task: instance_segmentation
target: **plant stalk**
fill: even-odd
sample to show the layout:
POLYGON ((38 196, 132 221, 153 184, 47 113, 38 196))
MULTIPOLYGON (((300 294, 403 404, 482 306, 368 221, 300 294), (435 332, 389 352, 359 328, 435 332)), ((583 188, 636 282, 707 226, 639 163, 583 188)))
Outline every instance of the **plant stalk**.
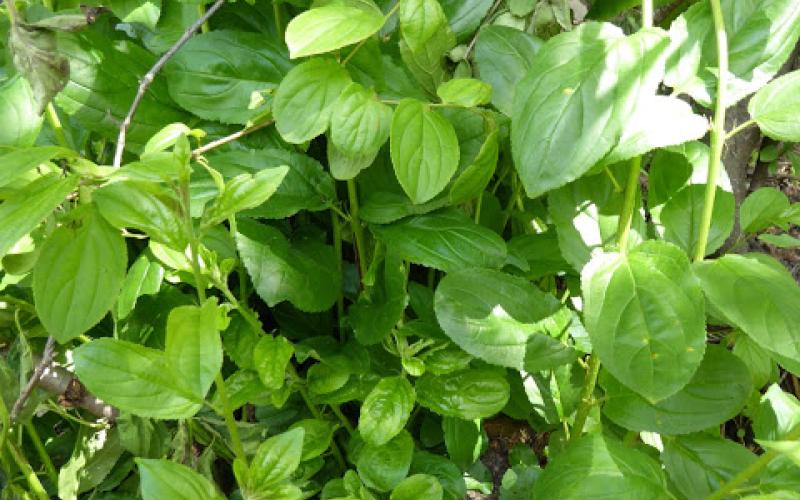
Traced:
POLYGON ((39 435, 31 421, 28 421, 23 425, 31 440, 34 445, 47 474, 48 478, 53 485, 58 485, 58 474, 39 435))
MULTIPOLYGON (((330 212, 331 217, 332 233, 334 248, 338 269, 341 275, 342 269, 342 232, 338 214, 333 209, 330 212)), ((336 303, 337 311, 337 324, 339 331, 339 336, 341 343, 346 340, 345 330, 343 326, 344 312, 344 298, 341 288, 337 294, 337 299, 336 303)))
POLYGON ((39 500, 48 500, 50 498, 38 477, 23 454, 11 441, 7 441, 6 446, 18 467, 25 477, 32 492, 39 500))
POLYGON ((361 279, 365 276, 368 270, 368 265, 365 244, 365 237, 360 218, 360 213, 357 189, 354 178, 347 181, 351 227, 354 235, 358 263, 361 279))
POLYGON ((64 132, 63 126, 55 108, 51 102, 46 105, 45 111, 46 117, 55 137, 56 140, 59 145, 65 148, 71 148, 64 132))
POLYGON ((585 424, 592 407, 595 403, 593 395, 597 380, 600 366, 600 359, 594 354, 589 357, 587 371, 585 377, 585 382, 581 392, 580 405, 578 409, 570 432, 569 443, 572 443, 581 437, 585 424))
POLYGON ((641 168, 642 158, 637 156, 631 159, 629 165, 629 171, 624 193, 623 205, 620 214, 618 229, 618 244, 620 252, 627 253, 636 202, 636 195, 639 188, 639 176, 641 168))
POLYGON ((717 181, 721 164, 721 160, 725 139, 725 122, 726 110, 725 106, 728 71, 728 44, 720 0, 710 0, 713 18, 718 57, 718 81, 713 124, 710 139, 711 153, 709 161, 708 173, 704 198, 704 203, 694 260, 701 261, 705 258, 716 193, 717 181))
POLYGON ((228 398, 224 380, 221 373, 217 373, 214 381, 222 403, 223 416, 232 441, 232 446, 235 457, 243 460, 246 464, 248 463, 244 448, 238 432, 238 428, 231 409, 228 398))

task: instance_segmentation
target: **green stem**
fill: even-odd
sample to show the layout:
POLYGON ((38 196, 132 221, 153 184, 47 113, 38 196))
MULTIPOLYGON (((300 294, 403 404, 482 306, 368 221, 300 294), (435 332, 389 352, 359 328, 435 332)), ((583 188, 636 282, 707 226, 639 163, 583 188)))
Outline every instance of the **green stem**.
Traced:
POLYGON ((58 474, 40 437, 33 424, 29 421, 24 424, 24 427, 34 445, 47 474, 48 478, 53 485, 58 485, 58 474))
POLYGON ((705 256, 712 217, 716 192, 717 180, 721 164, 721 158, 725 140, 725 118, 726 110, 725 106, 728 69, 728 47, 723 15, 720 0, 710 0, 715 32, 718 58, 718 78, 714 117, 710 140, 711 150, 704 200, 704 204, 696 249, 694 257, 695 261, 701 261, 705 256))
POLYGON ((65 134, 59 117, 55 108, 51 102, 47 104, 45 111, 46 111, 46 117, 56 139, 59 145, 65 148, 71 148, 65 134))
MULTIPOLYGON (((201 3, 197 5, 198 18, 200 18, 204 16, 206 11, 205 4, 201 3)), ((201 33, 208 33, 210 29, 208 21, 207 20, 201 25, 200 29, 201 33)))
MULTIPOLYGON (((733 491, 763 470, 771 461, 779 455, 779 452, 772 450, 768 450, 757 459, 757 460, 741 471, 732 479, 722 485, 720 489, 708 496, 706 500, 720 500, 726 497, 733 491)), ((794 441, 800 438, 800 426, 797 426, 782 440, 787 441, 794 441)), ((712 2, 719 0, 712 0, 712 2)))
MULTIPOLYGON (((242 302, 246 301, 248 296, 247 287, 247 275, 243 266, 240 261, 237 265, 237 274, 239 282, 239 297, 242 302)), ((229 226, 229 232, 233 241, 236 241, 236 235, 238 232, 236 217, 232 216, 228 218, 229 226)))
POLYGON ((11 441, 6 441, 6 447, 10 452, 19 469, 21 470, 27 481, 31 491, 40 500, 49 500, 49 496, 36 474, 23 454, 16 447, 11 441))
MULTIPOLYGON (((338 270, 341 275, 342 270, 342 232, 338 214, 333 210, 331 210, 331 220, 334 248, 338 270)), ((337 294, 337 323, 339 331, 339 337, 341 342, 345 342, 346 338, 345 331, 343 324, 344 316, 344 298, 341 288, 337 294)))
POLYGON ((756 123, 754 119, 750 119, 742 123, 731 130, 725 137, 726 140, 730 139, 736 135, 740 132, 748 128, 756 123))
POLYGON ((280 2, 276 0, 273 0, 272 4, 275 27, 280 39, 284 39, 284 29, 282 19, 282 15, 281 11, 280 2))
POLYGON ((580 405, 576 413, 575 419, 570 433, 569 442, 572 443, 578 439, 582 434, 584 426, 592 407, 595 403, 593 395, 596 384, 600 366, 599 358, 595 355, 591 355, 588 361, 588 365, 584 385, 581 392, 580 405))
POLYGON ((642 158, 637 156, 630 160, 630 166, 624 194, 623 205, 620 214, 618 229, 618 240, 620 252, 625 253, 627 252, 628 245, 636 201, 636 195, 639 188, 639 175, 641 168, 642 158))
POLYGON ((343 426, 351 436, 354 434, 355 430, 349 420, 341 411, 339 405, 331 404, 330 407, 332 411, 337 417, 339 419, 343 426))
POLYGON ((231 409, 228 398, 224 380, 220 372, 215 378, 215 384, 223 406, 222 411, 226 426, 231 436, 233 451, 236 457, 248 464, 244 448, 238 432, 238 428, 231 409))
POLYGON ((2 464, 7 475, 10 473, 10 467, 6 460, 5 451, 5 445, 10 428, 10 419, 8 410, 2 397, 0 397, 0 425, 2 425, 2 429, 0 429, 0 462, 2 464))
POLYGON ((359 214, 359 204, 356 184, 354 180, 350 178, 347 182, 350 212, 351 225, 354 237, 361 279, 367 274, 367 264, 368 266, 365 244, 365 237, 359 214))

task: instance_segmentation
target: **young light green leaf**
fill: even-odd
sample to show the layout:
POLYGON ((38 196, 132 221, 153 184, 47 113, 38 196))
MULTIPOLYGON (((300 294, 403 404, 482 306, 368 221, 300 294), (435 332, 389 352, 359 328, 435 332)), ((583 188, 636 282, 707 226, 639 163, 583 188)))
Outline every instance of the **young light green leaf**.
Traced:
POLYGON ((671 396, 656 403, 651 403, 617 381, 607 372, 601 373, 601 384, 605 391, 606 402, 603 407, 603 413, 616 424, 635 431, 648 431, 671 435, 697 432, 725 422, 741 411, 753 388, 747 366, 738 358, 722 347, 713 345, 707 348, 706 356, 692 378, 686 386, 671 396))
POLYGON ((443 497, 443 489, 436 477, 428 474, 413 474, 402 481, 391 491, 390 500, 416 500, 420 499, 431 500, 441 500, 443 497))
POLYGON ((215 30, 208 33, 198 34, 189 39, 185 46, 172 57, 164 68, 170 95, 181 107, 204 119, 243 125, 263 112, 262 107, 250 108, 251 93, 273 91, 292 68, 285 51, 278 43, 261 34, 229 30, 215 30))
POLYGON ((752 413, 753 431, 757 440, 769 440, 778 441, 786 439, 791 432, 800 424, 800 403, 795 396, 783 391, 779 384, 774 384, 769 387, 752 413))
POLYGON ((752 119, 756 122, 764 134, 776 140, 783 141, 800 142, 800 126, 797 122, 796 117, 800 110, 800 71, 794 71, 776 79, 757 92, 748 103, 748 110, 752 119))
POLYGON ((433 94, 438 86, 445 78, 446 73, 443 63, 444 55, 457 44, 455 37, 448 24, 444 11, 437 0, 405 0, 400 2, 399 19, 401 39, 399 44, 401 56, 409 70, 426 91, 433 94))
POLYGON ((419 404, 441 415, 460 418, 466 420, 489 417, 500 411, 508 401, 510 389, 502 371, 488 368, 476 368, 438 376, 427 373, 417 380, 415 387, 419 404))
POLYGON ((165 349, 167 361, 175 372, 184 380, 184 385, 192 390, 196 398, 202 400, 210 388, 221 368, 223 359, 222 345, 219 332, 227 322, 224 310, 216 304, 216 298, 207 300, 202 306, 184 306, 173 308, 167 319, 165 349))
POLYGON ((163 267, 157 262, 150 260, 145 254, 141 254, 130 268, 124 280, 117 301, 116 312, 118 319, 125 319, 133 310, 139 297, 146 295, 152 295, 157 294, 161 286, 165 271, 163 267))
MULTIPOLYGON (((68 149, 55 146, 39 146, 37 147, 27 147, 19 149, 15 149, 0 155, 0 187, 8 185, 17 178, 25 174, 31 170, 42 165, 46 165, 51 159, 59 157, 68 158, 72 157, 76 154, 68 149)), ((0 144, 8 144, 6 143, 0 142, 0 144)))
POLYGON ((277 129, 284 140, 290 143, 297 144, 307 141, 325 132, 328 127, 334 104, 342 92, 352 80, 347 72, 337 61, 327 58, 315 58, 296 66, 282 80, 273 98, 273 112, 277 129))
POLYGON ((403 189, 413 202, 419 204, 430 200, 443 190, 457 169, 459 160, 459 149, 457 137, 452 125, 440 114, 425 103, 412 99, 403 99, 397 107, 392 120, 390 139, 390 151, 395 173, 403 189))
POLYGON ((689 382, 702 361, 705 348, 705 313, 702 292, 691 271, 687 256, 677 247, 663 241, 647 241, 625 254, 613 253, 598 254, 584 269, 581 275, 584 303, 584 319, 595 352, 602 360, 604 368, 622 383, 648 400, 655 403, 676 393, 689 382))
POLYGON ((161 14, 162 4, 162 0, 111 0, 109 7, 114 14, 124 23, 140 23, 152 30, 156 30, 156 25, 161 14))
POLYGON ((295 307, 307 312, 323 311, 331 307, 341 292, 342 277, 337 264, 333 248, 311 238, 304 238, 293 241, 288 240, 278 229, 248 220, 243 220, 239 222, 236 240, 240 255, 259 295, 270 307, 288 299, 295 307))
POLYGON ((492 94, 492 88, 490 84, 471 78, 454 78, 440 85, 437 89, 437 94, 443 103, 448 104, 453 104, 465 107, 474 107, 487 104, 490 102, 492 94))
MULTIPOLYGON (((560 304, 555 297, 545 294, 525 279, 489 269, 468 268, 448 273, 436 289, 435 306, 437 320, 448 337, 470 354, 493 364, 522 370, 525 365, 526 357, 535 355, 538 346, 531 337, 547 336, 536 323, 559 310, 560 304)), ((554 344, 559 341, 548 337, 554 344)))
POLYGON ((276 168, 265 169, 253 174, 241 174, 226 182, 224 190, 203 213, 203 224, 208 227, 219 224, 235 214, 242 211, 258 207, 267 201, 277 190, 289 171, 289 167, 284 165, 276 168))
POLYGON ((780 225, 784 224, 783 213, 790 208, 790 202, 787 196, 782 192, 774 188, 768 187, 763 187, 749 194, 742 203, 740 209, 740 225, 743 231, 747 233, 755 233, 774 225, 780 225))
POLYGON ((62 226, 54 231, 43 244, 33 274, 33 291, 37 315, 48 332, 60 343, 64 343, 84 333, 101 320, 111 308, 116 300, 124 280, 127 264, 127 250, 123 236, 100 216, 92 205, 84 214, 78 227, 62 226))
POLYGON ((597 433, 584 436, 558 455, 548 464, 540 478, 536 481, 533 492, 535 498, 545 500, 561 498, 590 498, 600 491, 612 498, 630 500, 657 499, 666 497, 666 481, 660 465, 647 455, 634 448, 626 446, 610 437, 597 433))
POLYGON ((261 381, 266 388, 274 390, 280 389, 284 384, 286 376, 286 368, 294 353, 294 347, 285 337, 274 337, 269 334, 260 338, 253 351, 253 365, 258 373, 261 381))
POLYGON ((382 445, 365 444, 356 458, 356 465, 359 475, 366 485, 378 491, 387 492, 394 488, 407 476, 412 459, 414 444, 412 437, 407 431, 402 431, 389 442, 382 445))
POLYGON ((495 232, 476 224, 462 212, 455 210, 446 210, 428 214, 410 217, 388 225, 371 227, 376 237, 383 241, 406 260, 448 272, 470 267, 499 268, 505 263, 506 249, 503 241, 495 232))
POLYGON ((274 486, 289 478, 299 465, 302 457, 304 431, 301 426, 271 437, 261 444, 252 460, 249 473, 250 481, 249 488, 256 491, 261 491, 274 486))
POLYGON ((451 186, 449 193, 449 198, 452 205, 463 203, 481 195, 490 181, 496 169, 499 153, 499 135, 495 126, 486 137, 477 155, 473 161, 455 180, 451 186))
POLYGON ((186 466, 165 459, 145 459, 137 457, 135 460, 138 466, 141 479, 141 492, 143 500, 162 500, 168 498, 176 500, 217 500, 223 498, 217 491, 214 485, 202 475, 186 466))
POLYGON ((361 435, 367 443, 376 446, 384 445, 392 439, 403 430, 413 409, 415 400, 415 392, 409 381, 404 376, 382 378, 366 398, 361 408, 358 429, 361 435))
POLYGON ((361 41, 377 32, 384 24, 384 15, 371 0, 335 0, 321 6, 308 10, 293 18, 286 28, 286 42, 292 59, 301 57, 329 52, 361 41))
POLYGON ((608 24, 586 23, 571 31, 558 35, 547 42, 534 60, 528 74, 517 86, 512 115, 512 147, 515 165, 528 195, 534 197, 581 177, 617 145, 626 123, 644 98, 654 95, 663 71, 663 54, 668 44, 665 34, 657 30, 642 30, 626 38, 620 29, 608 24), (597 83, 600 78, 603 82, 604 91, 598 95, 597 83))
POLYGON ((324 453, 331 444, 332 438, 337 425, 327 420, 315 419, 304 419, 296 422, 291 425, 290 430, 300 428, 304 431, 303 440, 302 455, 301 460, 306 461, 314 458, 324 453))
POLYGON ((44 118, 38 112, 37 105, 29 84, 23 76, 17 76, 9 79, 0 84, 0 123, 14 124, 14 126, 8 126, 0 128, 0 144, 14 146, 26 147, 33 145, 40 131, 44 118))
POLYGON ((0 218, 3 222, 0 226, 0 258, 4 257, 17 241, 34 229, 57 207, 63 202, 66 197, 77 185, 79 180, 78 176, 61 177, 56 174, 48 174, 34 181, 9 195, 0 205, 0 218))

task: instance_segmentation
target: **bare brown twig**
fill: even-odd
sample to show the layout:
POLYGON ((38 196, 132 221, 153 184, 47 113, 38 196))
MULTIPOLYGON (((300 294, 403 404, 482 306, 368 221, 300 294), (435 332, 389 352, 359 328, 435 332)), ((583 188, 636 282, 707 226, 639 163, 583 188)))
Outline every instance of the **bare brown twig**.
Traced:
POLYGON ((122 161, 122 157, 125 145, 127 131, 131 124, 133 117, 145 94, 155 77, 166 64, 191 37, 223 4, 227 0, 216 0, 206 12, 189 27, 168 51, 161 56, 161 57, 143 77, 139 85, 136 95, 126 116, 120 125, 113 162, 113 167, 119 167, 122 161))
POLYGON ((19 416, 25 403, 40 380, 46 368, 51 364, 54 354, 55 340, 51 335, 47 340, 41 360, 37 364, 30 378, 15 402, 9 415, 11 422, 15 422, 19 416))
POLYGON ((192 155, 196 157, 201 155, 211 150, 233 141, 269 126, 275 121, 270 120, 269 121, 249 127, 244 128, 234 133, 203 145, 193 150, 192 155))

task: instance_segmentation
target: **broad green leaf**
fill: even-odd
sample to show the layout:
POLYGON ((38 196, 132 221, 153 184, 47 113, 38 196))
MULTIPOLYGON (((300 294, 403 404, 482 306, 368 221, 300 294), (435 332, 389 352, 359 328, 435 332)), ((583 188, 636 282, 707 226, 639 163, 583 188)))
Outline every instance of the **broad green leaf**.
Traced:
POLYGON ((125 319, 133 310, 139 297, 146 295, 155 295, 159 290, 163 281, 165 272, 164 268, 157 262, 150 260, 145 254, 141 254, 129 269, 122 284, 121 290, 117 299, 116 314, 119 319, 125 319))
POLYGON ((108 184, 93 193, 93 198, 104 218, 118 229, 133 228, 142 231, 153 240, 181 252, 186 248, 187 241, 181 217, 180 203, 175 193, 155 182, 129 181, 121 181, 108 184))
MULTIPOLYGON (((729 73, 725 107, 730 106, 767 84, 783 65, 793 50, 800 36, 800 4, 792 0, 722 0, 721 6, 728 39, 729 73)), ((716 93, 717 77, 717 56, 710 2, 698 2, 676 19, 670 28, 671 47, 665 80, 665 84, 673 88, 676 93, 687 93, 703 106, 710 107, 716 93)))
POLYGON ((502 371, 488 368, 477 368, 441 375, 425 374, 417 380, 415 387, 419 404, 441 415, 460 418, 466 420, 489 417, 499 412, 508 401, 510 389, 502 371))
MULTIPOLYGON (((705 201, 706 184, 694 184, 684 187, 665 203, 658 217, 659 222, 664 226, 664 239, 676 245, 689 255, 694 255, 702 222, 702 214, 705 201)), ((706 249, 706 255, 710 255, 722 246, 734 228, 735 199, 733 194, 717 187, 706 249)))
POLYGON ((478 225, 461 212, 453 209, 424 215, 414 216, 385 226, 371 226, 375 236, 408 261, 449 272, 469 267, 499 268, 504 264, 506 257, 506 250, 504 242, 497 234, 486 228, 478 225))
POLYGON ((438 0, 445 14, 451 29, 457 37, 459 41, 467 40, 477 30, 493 3, 491 0, 438 0))
POLYGON ((526 77, 518 84, 514 99, 511 140, 515 165, 528 195, 535 197, 578 178, 588 171, 617 145, 626 124, 643 99, 653 95, 662 76, 663 64, 662 56, 668 44, 665 34, 658 30, 642 30, 626 38, 619 28, 608 24, 586 23, 574 30, 557 36, 548 41, 534 59, 526 77), (598 95, 598 85, 604 89, 598 95))
POLYGON ((406 378, 399 376, 382 378, 366 398, 361 408, 358 429, 364 440, 371 445, 380 446, 387 443, 403 430, 413 409, 415 400, 415 393, 413 388, 406 378))
POLYGON ((800 239, 792 237, 788 234, 772 235, 774 234, 762 234, 758 236, 758 240, 770 245, 780 248, 795 248, 800 247, 800 239))
POLYGON ((427 93, 434 94, 436 89, 446 78, 446 71, 443 63, 445 54, 456 45, 456 38, 449 26, 444 12, 438 0, 402 0, 400 4, 400 9, 398 15, 400 27, 400 53, 404 63, 427 93))
POLYGON ((436 289, 435 306, 437 320, 448 337, 470 354, 490 363, 520 370, 525 367, 527 357, 536 355, 541 345, 536 342, 536 337, 542 337, 557 344, 561 343, 549 337, 536 323, 557 311, 561 305, 556 298, 541 291, 525 279, 489 269, 468 268, 448 273, 436 289))
POLYGON ((124 451, 120 442, 120 435, 116 428, 104 429, 95 432, 80 432, 69 460, 60 468, 58 478, 58 488, 59 498, 65 500, 77 499, 79 494, 89 491, 101 484, 111 471, 124 451))
POLYGON ((542 41, 525 32, 509 27, 497 25, 484 26, 479 32, 475 45, 475 62, 481 79, 489 83, 492 87, 492 104, 507 116, 512 116, 514 93, 515 89, 518 83, 527 73, 535 56, 542 45, 542 41))
POLYGON ((665 439, 661 459, 665 466, 666 472, 672 483, 686 498, 705 498, 754 462, 757 457, 746 448, 726 439, 702 434, 692 435, 665 439))
POLYGON ((314 458, 324 453, 331 444, 337 425, 327 420, 315 419, 305 419, 294 422, 290 427, 290 430, 301 428, 304 432, 303 436, 302 461, 306 461, 314 458))
POLYGON ((63 178, 56 174, 48 174, 34 181, 9 195, 0 205, 0 218, 3 222, 0 226, 0 258, 4 257, 13 246, 24 236, 34 229, 56 208, 64 201, 66 196, 77 186, 79 179, 76 175, 63 178))
POLYGON ((414 204, 403 192, 375 191, 363 192, 362 220, 374 224, 390 224, 408 216, 426 214, 432 212, 448 205, 450 200, 441 196, 422 204, 414 204))
POLYGON ((495 127, 486 138, 473 162, 457 177, 451 186, 449 193, 450 204, 456 205, 470 200, 481 195, 489 183, 496 169, 499 153, 499 145, 498 132, 495 127))
POLYGON ((305 237, 290 241, 278 229, 248 220, 241 220, 239 224, 236 239, 241 258, 259 295, 271 307, 287 299, 298 309, 308 312, 322 311, 331 307, 341 292, 342 279, 333 248, 312 238, 305 237))
POLYGON ((757 406, 752 413, 752 429, 756 439, 778 441, 786 439, 791 432, 800 424, 800 403, 796 397, 786 392, 777 384, 772 384, 761 398, 757 406))
POLYGON ((755 233, 774 225, 782 225, 783 221, 783 213, 790 208, 790 201, 784 193, 774 188, 768 187, 763 187, 749 194, 742 203, 740 209, 740 225, 743 231, 747 233, 755 233))
POLYGON ((490 84, 471 78, 454 78, 440 85, 437 89, 437 94, 443 103, 466 107, 473 107, 487 104, 490 102, 492 94, 492 88, 490 84))
POLYGON ((5 47, 13 62, 14 66, 30 85, 35 106, 35 113, 40 116, 45 109, 46 105, 64 88, 70 71, 69 62, 58 49, 56 35, 53 26, 30 24, 18 19, 11 22, 7 32, 5 47))
MULTIPOLYGON (((224 380, 227 400, 231 411, 235 411, 248 403, 259 405, 272 404, 272 398, 273 394, 260 382, 258 374, 250 370, 237 370, 224 380)), ((213 407, 222 408, 223 405, 220 393, 216 391, 213 396, 210 403, 213 407)))
POLYGON ((622 383, 649 401, 656 402, 676 393, 689 382, 702 361, 705 348, 705 313, 702 291, 692 273, 687 256, 677 247, 662 241, 648 241, 634 248, 626 254, 614 253, 599 254, 584 268, 581 279, 583 290, 585 326, 590 335, 594 351, 600 358, 605 369, 622 383))
POLYGON ((183 108, 202 118, 230 124, 245 124, 259 115, 264 109, 250 107, 251 95, 255 92, 263 93, 274 90, 292 68, 284 49, 268 37, 259 34, 228 30, 216 30, 208 33, 195 34, 169 61, 164 69, 170 96, 183 108))
MULTIPOLYGON (((68 158, 76 155, 72 151, 61 147, 53 146, 40 146, 36 147, 28 147, 12 150, 0 155, 0 188, 12 183, 15 179, 44 164, 48 164, 53 158, 64 157, 68 158)), ((0 137, 0 144, 7 144, 2 141, 0 137)))
POLYGON ((416 451, 414 454, 410 472, 413 474, 423 473, 432 475, 438 479, 443 488, 447 500, 462 500, 466 494, 465 478, 460 469, 445 457, 424 451, 416 451))
POLYGON ((114 14, 124 23, 140 23, 152 30, 156 30, 156 25, 161 14, 162 4, 162 0, 111 0, 109 7, 114 14))
POLYGON ((443 489, 436 477, 428 474, 416 474, 406 478, 397 485, 392 491, 390 496, 390 500, 417 500, 421 499, 430 500, 441 500, 443 497, 443 489))
POLYGON ((757 92, 748 103, 748 110, 752 119, 756 122, 764 134, 776 140, 796 142, 800 141, 800 126, 795 119, 800 110, 800 71, 794 71, 773 81, 757 92))
POLYGON ((757 441, 765 450, 776 452, 792 461, 796 466, 800 466, 800 444, 794 440, 780 441, 773 441, 761 439, 757 441))
POLYGON ((269 438, 260 445, 250 464, 250 489, 260 491, 276 485, 289 478, 299 465, 302 457, 304 431, 302 427, 298 427, 269 438))
POLYGON ((273 98, 273 112, 277 129, 284 140, 290 143, 297 144, 307 141, 325 132, 328 127, 332 111, 339 96, 352 80, 347 72, 337 61, 327 58, 314 58, 295 67, 283 78, 273 98))
POLYGON ((84 333, 101 320, 114 304, 122 286, 127 266, 127 250, 123 236, 106 222, 93 206, 82 216, 79 227, 64 225, 55 230, 45 241, 33 272, 33 291, 37 315, 48 333, 62 344, 84 333))
POLYGON ((792 277, 781 264, 752 256, 738 255, 726 255, 717 260, 694 263, 694 271, 698 278, 712 311, 740 329, 764 349, 800 364, 800 334, 795 326, 800 323, 800 310, 797 306, 800 300, 800 288, 792 277))
POLYGON ((561 498, 594 498, 600 492, 609 498, 636 500, 666 498, 666 482, 660 464, 642 452, 600 434, 591 434, 582 437, 551 460, 534 486, 533 494, 535 498, 545 500, 561 498))
POLYGON ((383 341, 392 331, 401 319, 407 304, 406 283, 406 265, 394 250, 390 250, 380 265, 376 268, 374 285, 365 287, 356 303, 351 306, 348 312, 348 320, 354 331, 356 340, 363 345, 371 345, 383 341))
POLYGON ((13 126, 7 126, 0 128, 0 145, 25 147, 33 145, 40 131, 44 119, 38 112, 36 103, 29 84, 22 76, 16 76, 0 84, 0 123, 13 124, 13 126))
MULTIPOLYGON (((287 165, 289 169, 276 191, 263 205, 247 211, 241 215, 273 219, 287 218, 301 210, 318 211, 327 209, 336 197, 333 178, 324 171, 320 163, 308 156, 298 153, 275 149, 264 149, 218 153, 207 156, 211 165, 229 179, 245 173, 256 174, 264 170, 275 170, 287 165)), ((214 186, 212 193, 216 190, 214 186)))
POLYGON ((164 352, 125 341, 108 338, 100 338, 80 346, 74 350, 75 373, 90 392, 98 398, 123 410, 140 416, 163 419, 176 419, 192 417, 202 408, 203 397, 198 397, 188 385, 183 376, 176 374, 164 352))
POLYGON ((203 213, 203 224, 210 227, 219 224, 235 214, 242 211, 255 208, 266 202, 277 190, 289 171, 288 165, 262 170, 254 174, 241 174, 226 182, 224 190, 203 213))
POLYGON ((415 204, 427 202, 442 191, 456 171, 459 161, 459 149, 457 137, 452 125, 438 112, 425 103, 412 99, 403 99, 397 107, 392 120, 390 138, 390 151, 395 173, 403 189, 415 204))
POLYGON ((296 58, 329 52, 361 41, 377 32, 384 24, 384 15, 371 0, 336 0, 306 11, 292 19, 286 28, 286 42, 292 58, 296 58))
POLYGON ((483 431, 480 419, 472 420, 465 420, 458 418, 446 416, 442 418, 442 427, 444 435, 444 440, 449 458, 465 472, 480 456, 483 453, 487 440, 483 431))
POLYGON ((294 347, 285 337, 266 335, 260 338, 253 351, 253 365, 259 375, 260 380, 266 388, 276 390, 281 388, 284 384, 286 376, 286 368, 294 353, 294 347))
POLYGON ((214 485, 202 475, 186 466, 168 460, 135 458, 141 479, 141 492, 143 500, 162 500, 167 498, 177 500, 215 500, 223 498, 217 491, 214 485))
POLYGON ((167 319, 165 349, 167 360, 171 367, 183 380, 185 386, 191 389, 196 397, 202 401, 222 367, 223 357, 222 345, 219 332, 226 319, 224 309, 216 305, 216 300, 212 298, 207 300, 202 306, 184 306, 173 308, 167 319))
POLYGON ((650 403, 644 398, 621 384, 605 371, 601 375, 601 384, 605 391, 606 402, 603 407, 603 413, 616 424, 635 431, 650 431, 662 434, 685 434, 711 428, 732 418, 742 410, 753 388, 747 366, 738 358, 722 347, 711 345, 707 349, 705 358, 687 385, 671 396, 656 403, 650 403))
POLYGON ((391 124, 392 109, 378 100, 374 90, 368 90, 357 83, 351 83, 341 94, 335 104, 331 119, 330 132, 331 141, 328 145, 328 155, 331 172, 335 179, 345 180, 353 178, 362 170, 370 166, 388 138, 391 124))
POLYGON ((359 475, 366 485, 378 491, 387 492, 394 488, 407 476, 412 459, 414 444, 412 437, 407 431, 402 431, 386 444, 378 446, 366 443, 360 451, 356 459, 356 465, 359 475))

